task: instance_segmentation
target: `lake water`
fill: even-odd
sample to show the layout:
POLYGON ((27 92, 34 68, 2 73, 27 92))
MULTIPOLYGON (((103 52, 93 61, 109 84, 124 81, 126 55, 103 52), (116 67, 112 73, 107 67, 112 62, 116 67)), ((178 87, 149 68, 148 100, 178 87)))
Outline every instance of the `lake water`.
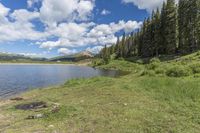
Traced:
POLYGON ((3 64, 5 65, 0 65, 0 98, 3 98, 11 96, 34 88, 38 88, 47 87, 52 85, 56 85, 65 83, 67 80, 77 78, 86 78, 98 76, 106 76, 115 77, 120 75, 120 71, 105 70, 97 69, 89 67, 80 66, 68 65, 15 65, 3 64))

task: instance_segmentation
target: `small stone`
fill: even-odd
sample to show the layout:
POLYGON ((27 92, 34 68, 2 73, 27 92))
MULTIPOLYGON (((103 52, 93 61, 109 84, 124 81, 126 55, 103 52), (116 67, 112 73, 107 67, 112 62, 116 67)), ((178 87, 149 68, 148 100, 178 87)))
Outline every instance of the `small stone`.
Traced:
POLYGON ((53 105, 57 106, 61 106, 60 105, 59 103, 53 103, 53 105))
POLYGON ((28 119, 36 119, 43 118, 45 116, 42 114, 38 114, 34 115, 31 115, 26 118, 28 119))
POLYGON ((54 104, 54 105, 51 111, 52 113, 56 113, 60 111, 60 104, 54 104))
POLYGON ((54 128, 54 125, 49 125, 48 128, 54 128))
POLYGON ((37 113, 36 118, 42 118, 43 116, 43 114, 38 114, 37 113))
POLYGON ((125 103, 124 102, 124 106, 127 106, 129 104, 125 103))

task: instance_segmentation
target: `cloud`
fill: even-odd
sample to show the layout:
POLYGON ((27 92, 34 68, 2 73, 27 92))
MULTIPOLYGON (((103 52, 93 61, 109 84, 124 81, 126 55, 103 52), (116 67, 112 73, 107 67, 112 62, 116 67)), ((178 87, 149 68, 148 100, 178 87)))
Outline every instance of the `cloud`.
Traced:
POLYGON ((105 9, 103 11, 102 9, 101 15, 107 15, 111 13, 111 12, 105 9))
POLYGON ((117 40, 116 33, 123 31, 129 33, 141 27, 142 22, 133 21, 132 20, 126 22, 122 20, 118 22, 114 22, 107 24, 96 24, 89 19, 92 15, 92 11, 95 5, 93 0, 61 0, 58 2, 55 0, 28 0, 27 2, 29 7, 33 7, 36 2, 41 2, 41 8, 37 11, 30 11, 26 9, 19 9, 12 11, 0 3, 0 43, 4 42, 24 40, 28 40, 38 45, 39 48, 48 49, 46 50, 58 49, 58 53, 75 53, 80 48, 87 48, 91 51, 95 53, 101 49, 105 44, 109 45, 115 43, 117 40), (32 20, 36 20, 41 22, 45 26, 44 30, 38 31, 37 26, 32 20))
POLYGON ((27 0, 27 4, 28 8, 30 8, 34 6, 34 4, 38 3, 39 2, 43 0, 27 0))
POLYGON ((6 23, 7 22, 7 18, 6 17, 8 14, 10 10, 10 9, 5 7, 5 6, 0 3, 0 23, 6 23))
POLYGON ((78 53, 79 52, 75 49, 69 50, 71 49, 64 48, 60 48, 59 50, 58 48, 58 53, 61 54, 66 55, 70 55, 78 53))
POLYGON ((52 25, 55 26, 60 22, 66 21, 70 22, 75 20, 82 21, 88 20, 89 16, 90 16, 93 9, 95 5, 94 4, 93 0, 59 0, 59 2, 56 0, 43 0, 42 5, 42 6, 40 9, 41 20, 50 26, 52 25))
POLYGON ((39 13, 37 12, 30 12, 24 9, 15 10, 13 13, 9 13, 10 9, 8 8, 7 8, 1 4, 0 5, 0 42, 7 41, 27 40, 39 40, 43 38, 45 38, 50 35, 46 32, 40 32, 35 30, 35 25, 33 25, 30 21, 39 17, 39 13), (9 17, 10 19, 7 18, 9 17))
POLYGON ((104 47, 102 46, 97 46, 93 47, 89 47, 85 50, 95 54, 99 53, 104 47))
POLYGON ((16 10, 9 16, 12 18, 16 20, 17 21, 23 21, 27 22, 34 19, 39 18, 40 14, 37 12, 30 12, 25 9, 18 9, 20 10, 16 10))
POLYGON ((112 44, 116 42, 118 38, 114 35, 118 32, 123 30, 124 31, 128 33, 140 28, 140 27, 142 23, 141 22, 131 21, 126 22, 122 20, 117 23, 103 24, 97 25, 93 23, 83 23, 79 24, 75 23, 64 23, 60 24, 55 28, 50 31, 50 33, 58 38, 58 40, 54 41, 47 41, 39 42, 40 48, 45 48, 50 50, 56 48, 71 48, 84 47, 89 45, 92 46, 103 46, 106 44, 112 44))
MULTIPOLYGON (((162 5, 164 1, 166 2, 166 0, 126 0, 122 0, 123 3, 131 3, 138 7, 140 9, 144 9, 148 11, 149 12, 150 12, 155 9, 158 8, 160 8, 162 5)), ((178 2, 178 0, 174 0, 176 1, 177 4, 178 2)))

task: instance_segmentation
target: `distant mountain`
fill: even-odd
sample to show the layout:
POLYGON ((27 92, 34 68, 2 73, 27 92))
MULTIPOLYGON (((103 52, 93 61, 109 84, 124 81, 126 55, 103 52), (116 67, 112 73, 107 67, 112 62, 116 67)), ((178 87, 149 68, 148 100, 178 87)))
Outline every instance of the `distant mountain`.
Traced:
POLYGON ((83 51, 81 52, 76 54, 70 55, 59 56, 54 58, 48 59, 51 61, 70 61, 74 62, 82 60, 89 59, 94 57, 94 54, 90 53, 92 52, 87 51, 83 51))
POLYGON ((0 61, 17 61, 15 62, 20 61, 45 61, 46 59, 47 58, 42 58, 30 57, 18 54, 3 53, 0 53, 0 61))

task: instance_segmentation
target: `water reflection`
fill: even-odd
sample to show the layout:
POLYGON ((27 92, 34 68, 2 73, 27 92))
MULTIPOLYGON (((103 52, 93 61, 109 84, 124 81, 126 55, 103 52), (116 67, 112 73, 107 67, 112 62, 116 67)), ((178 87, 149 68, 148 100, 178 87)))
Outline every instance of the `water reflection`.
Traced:
POLYGON ((70 79, 77 78, 86 78, 98 76, 105 76, 116 77, 122 74, 121 72, 112 70, 105 70, 82 66, 64 65, 0 65, 0 98, 2 98, 16 94, 20 93, 21 92, 26 91, 32 88, 36 88, 45 87, 53 85, 61 84, 65 82, 70 79))

